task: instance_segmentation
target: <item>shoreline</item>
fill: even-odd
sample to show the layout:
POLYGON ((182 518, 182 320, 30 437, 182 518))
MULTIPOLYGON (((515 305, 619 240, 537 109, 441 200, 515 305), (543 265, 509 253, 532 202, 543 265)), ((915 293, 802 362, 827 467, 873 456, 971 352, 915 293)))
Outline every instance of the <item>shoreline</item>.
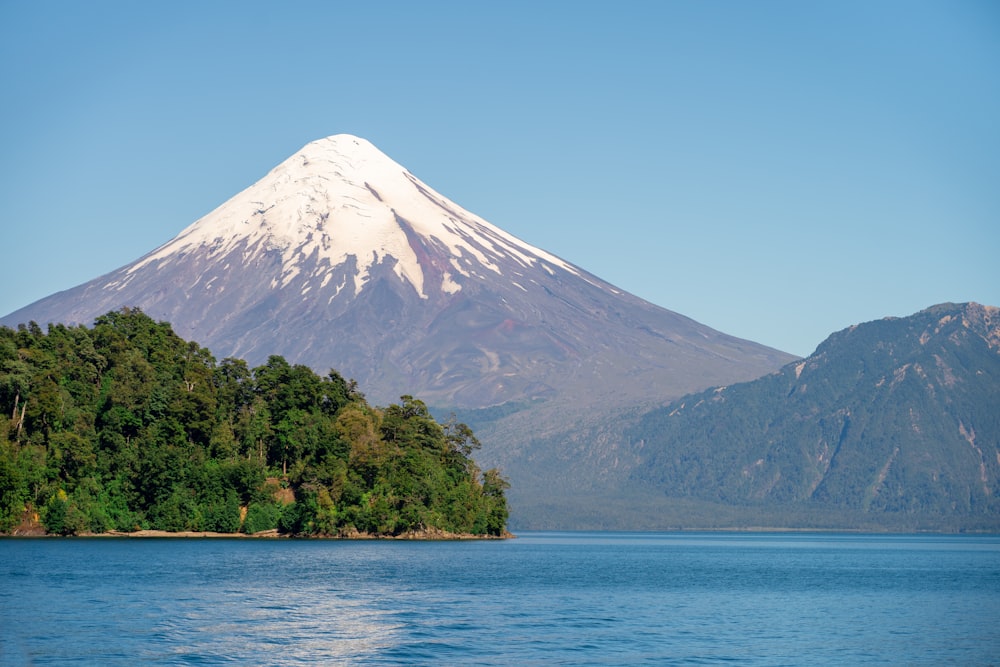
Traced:
POLYGON ((514 539, 516 536, 506 531, 501 536, 455 533, 434 529, 427 529, 402 533, 398 535, 382 535, 355 531, 338 535, 330 535, 300 536, 280 534, 276 528, 251 534, 243 533, 224 533, 208 531, 171 531, 148 529, 128 532, 124 531, 109 531, 102 533, 82 533, 74 535, 57 535, 37 532, 13 533, 1 536, 11 538, 66 538, 145 539, 290 539, 312 540, 417 541, 470 541, 514 539))

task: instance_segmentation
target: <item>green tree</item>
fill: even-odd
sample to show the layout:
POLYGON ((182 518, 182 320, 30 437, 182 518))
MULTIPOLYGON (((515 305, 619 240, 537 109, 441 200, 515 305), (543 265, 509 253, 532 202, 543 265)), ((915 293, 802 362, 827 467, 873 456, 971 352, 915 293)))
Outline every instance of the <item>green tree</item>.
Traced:
POLYGON ((56 535, 142 528, 260 532, 276 528, 294 534, 336 535, 358 530, 387 535, 427 527, 479 532, 493 529, 488 516, 502 516, 502 486, 488 477, 485 488, 469 455, 479 446, 471 429, 453 419, 443 426, 433 419, 423 401, 407 395, 383 410, 370 406, 355 384, 331 370, 324 378, 277 355, 252 371, 241 359, 216 360, 208 350, 178 337, 167 323, 154 321, 139 310, 126 308, 98 317, 93 328, 50 325, 46 333, 34 322, 14 330, 0 326, 0 532, 9 532, 25 517, 38 513, 45 528, 56 535))
POLYGON ((25 502, 28 496, 22 476, 5 443, 0 442, 0 533, 9 533, 17 526, 25 509, 25 502))

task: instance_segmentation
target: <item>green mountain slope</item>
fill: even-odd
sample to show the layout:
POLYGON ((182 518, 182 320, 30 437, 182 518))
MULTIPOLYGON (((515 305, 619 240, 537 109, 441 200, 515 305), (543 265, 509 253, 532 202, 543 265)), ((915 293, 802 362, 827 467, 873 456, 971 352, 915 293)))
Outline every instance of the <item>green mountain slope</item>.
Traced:
POLYGON ((956 529, 1000 529, 1000 309, 971 303, 938 305, 906 318, 889 318, 855 326, 830 336, 810 357, 757 380, 691 395, 648 413, 628 433, 640 459, 629 477, 637 488, 655 488, 666 498, 711 503, 717 507, 738 509, 734 523, 746 522, 755 512, 771 525, 811 524, 821 526, 956 529))

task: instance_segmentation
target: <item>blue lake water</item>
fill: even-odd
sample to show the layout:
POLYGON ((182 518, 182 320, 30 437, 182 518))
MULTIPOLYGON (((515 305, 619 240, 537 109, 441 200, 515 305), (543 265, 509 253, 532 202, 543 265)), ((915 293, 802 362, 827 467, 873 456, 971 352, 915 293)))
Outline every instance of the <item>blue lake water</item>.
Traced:
POLYGON ((729 663, 743 665, 1000 665, 1000 536, 913 536, 824 534, 536 533, 501 542, 369 542, 213 539, 0 539, 0 665, 441 665, 690 665, 729 663))

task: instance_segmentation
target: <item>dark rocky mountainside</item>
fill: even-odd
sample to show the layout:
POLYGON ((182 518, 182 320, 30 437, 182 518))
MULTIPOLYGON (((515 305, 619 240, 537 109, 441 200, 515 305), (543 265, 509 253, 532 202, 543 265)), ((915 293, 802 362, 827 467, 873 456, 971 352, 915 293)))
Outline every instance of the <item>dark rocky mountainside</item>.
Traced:
POLYGON ((707 502, 745 518, 756 513, 772 522, 801 523, 806 517, 820 525, 859 525, 920 529, 1000 529, 1000 312, 998 308, 971 303, 937 305, 909 317, 884 319, 855 326, 830 336, 811 356, 755 381, 703 391, 648 413, 628 433, 637 459, 629 478, 636 487, 654 487, 665 497, 686 502, 707 502))

